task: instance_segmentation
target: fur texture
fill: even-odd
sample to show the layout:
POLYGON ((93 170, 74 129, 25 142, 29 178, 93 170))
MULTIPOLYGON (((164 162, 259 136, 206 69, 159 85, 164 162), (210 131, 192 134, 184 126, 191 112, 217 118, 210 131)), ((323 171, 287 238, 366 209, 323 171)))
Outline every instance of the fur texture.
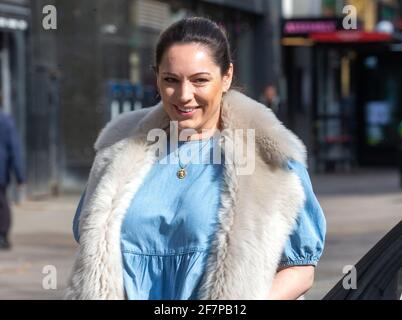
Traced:
MULTIPOLYGON (((255 152, 252 159, 255 163, 253 174, 238 175, 239 160, 233 155, 234 162, 224 164, 218 231, 213 242, 199 294, 201 299, 266 299, 287 239, 291 232, 298 212, 305 200, 303 190, 297 175, 287 169, 287 161, 292 158, 306 165, 306 150, 301 141, 281 124, 272 112, 263 105, 235 90, 231 90, 224 96, 221 115, 223 130, 220 143, 235 145, 231 131, 235 129, 255 129, 255 152)), ((121 115, 105 127, 95 143, 97 153, 91 170, 80 223, 80 243, 65 298, 70 299, 124 299, 120 237, 121 224, 130 202, 155 160, 155 144, 147 141, 147 134, 153 128, 169 128, 169 119, 161 103, 153 107, 121 115)))

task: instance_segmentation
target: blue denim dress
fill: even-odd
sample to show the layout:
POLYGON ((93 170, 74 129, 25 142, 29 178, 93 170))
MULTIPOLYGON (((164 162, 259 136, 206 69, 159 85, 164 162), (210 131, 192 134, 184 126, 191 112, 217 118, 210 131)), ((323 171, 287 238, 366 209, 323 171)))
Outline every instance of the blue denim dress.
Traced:
MULTIPOLYGON (((178 300, 197 299, 197 293, 205 268, 210 246, 217 226, 222 172, 222 165, 204 163, 211 159, 215 138, 206 141, 179 142, 179 151, 181 156, 195 154, 195 149, 201 150, 202 158, 198 164, 192 163, 187 167, 187 176, 180 180, 176 175, 179 166, 168 161, 155 163, 132 200, 121 227, 121 243, 123 266, 124 287, 128 299, 157 300, 178 300)), ((297 162, 289 161, 288 168, 295 171, 302 181, 307 200, 298 217, 294 232, 289 238, 281 260, 281 266, 304 265, 317 265, 323 250, 326 227, 324 215, 314 194, 308 174, 304 166, 297 162)), ((78 221, 84 195, 83 194, 74 219, 73 227, 75 239, 79 242, 78 221)), ((167 157, 174 157, 174 153, 168 150, 167 157)))

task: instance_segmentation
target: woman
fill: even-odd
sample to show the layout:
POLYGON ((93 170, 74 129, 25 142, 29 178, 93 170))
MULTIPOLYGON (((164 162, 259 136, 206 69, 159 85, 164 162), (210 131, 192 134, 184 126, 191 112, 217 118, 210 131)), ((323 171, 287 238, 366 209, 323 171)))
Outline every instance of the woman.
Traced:
POLYGON ((155 70, 161 101, 156 106, 124 114, 106 126, 95 143, 96 155, 85 193, 81 200, 74 221, 74 236, 80 244, 66 296, 71 299, 296 299, 303 295, 312 285, 315 267, 322 253, 325 233, 325 219, 313 192, 305 166, 305 149, 302 143, 278 121, 269 109, 232 88, 233 68, 228 41, 224 33, 216 23, 204 18, 186 18, 172 25, 162 33, 156 48, 155 70), (248 155, 247 163, 252 163, 251 170, 240 173, 241 163, 226 146, 237 146, 243 143, 254 148, 254 152, 248 155), (156 130, 167 132, 166 149, 151 139, 149 134, 156 130), (216 149, 221 151, 220 162, 194 162, 196 153, 207 160, 216 149), (234 140, 232 132, 252 130, 255 135, 253 140, 234 140), (172 122, 176 124, 177 132, 171 129, 172 122))

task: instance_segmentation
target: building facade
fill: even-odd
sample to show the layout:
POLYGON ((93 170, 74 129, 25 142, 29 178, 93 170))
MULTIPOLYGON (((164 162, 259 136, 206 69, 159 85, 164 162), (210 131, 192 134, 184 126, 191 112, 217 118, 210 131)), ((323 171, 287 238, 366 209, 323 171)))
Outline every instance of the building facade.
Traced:
POLYGON ((310 156, 310 166, 318 171, 338 169, 349 169, 359 166, 377 165, 381 166, 396 165, 397 161, 398 133, 398 126, 401 120, 402 104, 401 86, 402 80, 402 61, 401 40, 399 28, 401 19, 401 1, 312 1, 304 0, 306 7, 315 6, 314 15, 298 11, 298 6, 292 7, 291 1, 287 1, 282 27, 283 60, 286 77, 288 116, 289 125, 299 134, 308 145, 310 156))

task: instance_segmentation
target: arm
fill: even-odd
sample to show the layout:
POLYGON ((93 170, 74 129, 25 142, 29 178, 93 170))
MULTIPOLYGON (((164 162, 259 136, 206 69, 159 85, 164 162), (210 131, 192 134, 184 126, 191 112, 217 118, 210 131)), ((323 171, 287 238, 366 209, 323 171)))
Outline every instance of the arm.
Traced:
POLYGON ((273 281, 271 289, 268 295, 268 300, 293 300, 297 299, 304 294, 313 286, 315 267, 311 265, 306 266, 294 266, 286 267, 279 269, 273 281))
POLYGON ((273 281, 271 289, 268 295, 268 299, 297 299, 308 291, 313 286, 315 268, 323 252, 326 228, 326 222, 323 212, 313 191, 310 179, 307 170, 302 164, 294 162, 289 162, 289 168, 295 172, 300 178, 306 196, 306 200, 304 206, 299 212, 293 233, 290 236, 285 246, 278 270, 273 281))

